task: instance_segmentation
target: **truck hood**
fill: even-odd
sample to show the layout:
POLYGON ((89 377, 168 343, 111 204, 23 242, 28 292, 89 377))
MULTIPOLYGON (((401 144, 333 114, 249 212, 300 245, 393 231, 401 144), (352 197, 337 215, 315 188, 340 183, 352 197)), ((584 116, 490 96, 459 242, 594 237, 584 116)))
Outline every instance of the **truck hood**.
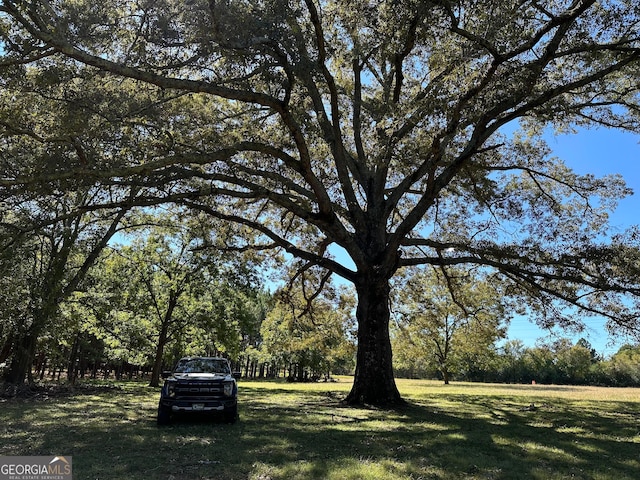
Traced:
POLYGON ((177 380, 199 380, 206 381, 217 380, 221 381, 226 379, 230 379, 234 378, 229 374, 217 373, 175 373, 171 376, 177 380))

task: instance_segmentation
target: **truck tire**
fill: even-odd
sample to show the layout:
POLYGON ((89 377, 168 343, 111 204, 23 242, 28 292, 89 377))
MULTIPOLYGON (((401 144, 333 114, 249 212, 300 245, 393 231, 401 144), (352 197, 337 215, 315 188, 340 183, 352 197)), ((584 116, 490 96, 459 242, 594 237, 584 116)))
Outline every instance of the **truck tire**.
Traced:
POLYGON ((167 425, 171 423, 171 414, 170 410, 166 407, 159 405, 158 409, 157 418, 157 424, 160 425, 167 425))

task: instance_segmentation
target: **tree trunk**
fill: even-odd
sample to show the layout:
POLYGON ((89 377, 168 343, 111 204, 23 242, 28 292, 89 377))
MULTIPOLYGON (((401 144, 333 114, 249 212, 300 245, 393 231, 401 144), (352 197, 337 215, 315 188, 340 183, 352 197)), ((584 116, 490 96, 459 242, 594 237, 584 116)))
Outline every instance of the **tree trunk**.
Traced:
POLYGON ((249 378, 249 370, 251 363, 251 359, 250 355, 247 355, 247 356, 244 368, 244 376, 245 378, 249 378))
POLYGON ((77 376, 78 360, 78 355, 80 340, 80 331, 76 335, 74 342, 72 346, 68 361, 67 378, 70 383, 75 384, 77 376))
POLYGON ((363 281, 356 285, 358 297, 358 305, 356 313, 358 324, 358 339, 356 368, 353 387, 344 402, 354 405, 368 404, 382 406, 388 406, 399 405, 404 403, 396 386, 393 372, 391 343, 389 332, 390 311, 389 307, 390 293, 389 281, 385 278, 373 279, 365 275, 363 281))
POLYGON ((450 377, 448 369, 446 367, 442 367, 441 370, 442 375, 444 384, 447 385, 451 384, 450 383, 450 377))
POLYGON ((14 335, 13 332, 10 332, 3 346, 0 350, 0 363, 4 363, 10 356, 12 352, 12 347, 14 339, 14 335))
POLYGON ((179 293, 178 295, 171 294, 167 309, 162 320, 154 361, 150 384, 151 387, 158 387, 160 384, 160 380, 164 351, 164 349, 168 341, 169 335, 169 328, 173 318, 173 313, 178 302, 179 293))
POLYGON ((47 362, 48 364, 48 359, 46 356, 43 360, 43 361, 40 368, 39 380, 42 381, 44 378, 46 372, 47 362))
POLYGON ((160 333, 156 349, 152 373, 151 376, 150 384, 148 384, 152 387, 158 387, 160 384, 160 379, 164 352, 164 348, 167 342, 168 334, 168 322, 163 322, 160 333))
POLYGON ((5 375, 5 382, 13 384, 23 384, 29 375, 34 358, 37 338, 40 328, 35 328, 33 327, 22 334, 19 338, 14 347, 12 359, 8 370, 5 375))

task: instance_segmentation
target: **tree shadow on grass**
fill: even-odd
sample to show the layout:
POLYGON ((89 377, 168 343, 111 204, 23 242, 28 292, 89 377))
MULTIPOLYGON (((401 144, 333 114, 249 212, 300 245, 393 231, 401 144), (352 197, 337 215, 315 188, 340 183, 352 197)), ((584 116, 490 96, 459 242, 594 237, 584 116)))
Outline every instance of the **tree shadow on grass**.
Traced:
POLYGON ((110 393, 45 402, 4 402, 0 411, 0 453, 4 455, 72 454, 76 478, 127 479, 312 479, 423 478, 446 479, 608 478, 617 480, 637 478, 640 458, 638 448, 638 403, 602 402, 596 405, 556 399, 529 410, 520 398, 458 395, 447 398, 447 402, 425 400, 397 410, 344 407, 331 392, 283 392, 246 388, 242 396, 240 423, 232 425, 208 419, 183 417, 167 427, 158 428, 155 423, 156 396, 145 391, 124 395, 110 393))
MULTIPOLYGON (((253 472, 260 478, 364 478, 365 471, 375 471, 367 479, 382 475, 386 478, 600 478, 631 479, 637 477, 638 460, 637 445, 637 424, 631 423, 638 410, 637 404, 603 403, 605 410, 577 408, 570 402, 561 400, 531 408, 519 399, 513 400, 458 395, 455 399, 457 407, 452 410, 426 403, 414 404, 394 411, 345 407, 325 393, 306 393, 303 401, 280 404, 248 401, 243 410, 243 422, 236 428, 237 445, 252 461, 253 472)), ((245 471, 246 461, 237 470, 245 471)))

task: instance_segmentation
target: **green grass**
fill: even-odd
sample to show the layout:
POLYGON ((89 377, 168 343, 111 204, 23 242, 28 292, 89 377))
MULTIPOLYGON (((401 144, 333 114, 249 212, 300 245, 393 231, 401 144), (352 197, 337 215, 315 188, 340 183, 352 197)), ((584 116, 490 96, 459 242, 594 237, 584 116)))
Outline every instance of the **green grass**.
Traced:
POLYGON ((218 479, 250 479, 254 480, 299 479, 546 479, 637 479, 640 471, 640 389, 612 389, 568 386, 460 384, 445 386, 437 382, 398 380, 398 387, 410 404, 399 411, 343 407, 339 401, 350 389, 349 378, 341 378, 339 382, 322 384, 296 384, 242 381, 240 385, 241 421, 233 426, 213 421, 184 420, 159 429, 154 422, 159 391, 137 383, 120 383, 118 389, 81 392, 75 395, 35 399, 0 400, 0 455, 73 455, 74 479, 162 479, 167 480, 218 479))

